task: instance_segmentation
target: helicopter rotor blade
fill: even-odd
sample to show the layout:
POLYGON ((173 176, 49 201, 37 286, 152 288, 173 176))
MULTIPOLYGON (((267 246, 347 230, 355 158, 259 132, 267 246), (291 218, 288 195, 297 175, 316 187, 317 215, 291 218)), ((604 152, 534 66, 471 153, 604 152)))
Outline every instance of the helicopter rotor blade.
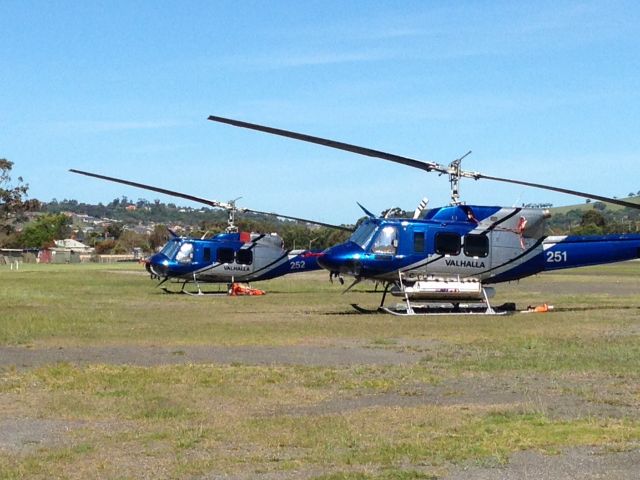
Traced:
POLYGON ((227 210, 235 210, 239 212, 250 212, 284 218, 340 230, 353 231, 353 229, 348 227, 334 225, 322 222, 269 212, 263 212, 241 207, 236 207, 228 203, 224 203, 175 191, 114 177, 73 169, 68 170, 74 173, 122 184, 134 187, 148 190, 167 195, 185 199, 217 208, 221 208, 227 210))
POLYGON ((295 132, 246 122, 217 116, 210 115, 208 120, 227 124, 238 127, 250 129, 303 141, 317 144, 362 155, 383 159, 427 171, 427 172, 434 171, 441 173, 449 173, 448 168, 433 162, 426 162, 376 150, 323 138, 295 132))
POLYGON ((113 177, 98 174, 74 169, 70 169, 69 171, 75 173, 100 179, 148 190, 200 203, 213 207, 227 209, 231 208, 231 205, 224 203, 195 196, 175 191, 140 183, 113 177))
POLYGON ((640 210, 640 204, 625 201, 595 194, 535 183, 487 175, 477 172, 463 170, 454 166, 446 166, 432 162, 427 162, 367 148, 323 138, 241 121, 212 115, 207 118, 212 121, 286 137, 317 144, 372 157, 379 158, 408 166, 429 172, 433 171, 458 177, 478 179, 485 179, 521 185, 573 195, 640 210))
POLYGON ((245 208, 239 208, 238 211, 272 216, 302 222, 317 225, 334 229, 352 232, 354 231, 354 228, 325 223, 314 220, 310 220, 298 217, 295 217, 272 212, 266 212, 245 208))
POLYGON ((604 202, 636 209, 640 209, 640 204, 630 202, 618 199, 602 196, 595 194, 573 190, 536 183, 498 177, 477 173, 472 174, 472 178, 479 179, 487 179, 502 182, 521 185, 558 192, 604 202))

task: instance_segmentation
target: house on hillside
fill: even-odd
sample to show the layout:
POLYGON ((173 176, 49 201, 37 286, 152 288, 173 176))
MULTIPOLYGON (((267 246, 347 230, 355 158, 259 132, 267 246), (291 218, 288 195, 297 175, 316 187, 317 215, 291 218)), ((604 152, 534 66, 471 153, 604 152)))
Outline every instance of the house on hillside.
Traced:
POLYGON ((57 249, 66 249, 74 251, 80 253, 93 253, 93 248, 78 241, 74 239, 64 239, 62 240, 54 240, 56 250, 57 249))
POLYGON ((62 240, 54 240, 55 247, 41 249, 38 253, 38 263, 78 263, 82 261, 87 261, 89 257, 94 251, 94 249, 74 239, 66 239, 62 240))

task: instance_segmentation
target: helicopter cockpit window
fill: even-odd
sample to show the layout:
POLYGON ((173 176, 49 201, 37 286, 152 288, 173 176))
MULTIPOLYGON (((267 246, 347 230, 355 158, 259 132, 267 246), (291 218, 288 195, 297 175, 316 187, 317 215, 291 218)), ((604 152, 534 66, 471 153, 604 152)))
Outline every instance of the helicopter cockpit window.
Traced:
POLYGON ((173 259, 180 246, 180 245, 178 241, 170 241, 165 244, 160 253, 164 254, 168 259, 173 259))
POLYGON ((461 237, 458 233, 450 232, 438 232, 435 236, 435 249, 436 253, 443 255, 458 255, 461 250, 461 237))
POLYGON ((464 237, 464 252, 466 256, 473 257, 487 257, 489 252, 489 241, 487 235, 469 234, 464 237))
POLYGON ((371 239, 376 229, 376 225, 367 221, 363 222, 351 236, 349 240, 359 245, 360 247, 365 248, 371 239))
POLYGON ((371 248, 372 253, 381 254, 388 254, 395 255, 398 243, 397 238, 397 231, 396 227, 391 226, 387 226, 381 229, 371 248))
POLYGON ((176 260, 180 263, 186 264, 191 262, 193 258, 193 243, 186 242, 181 245, 176 255, 176 260))
POLYGON ((217 249, 217 262, 220 263, 233 263, 234 259, 234 250, 231 248, 222 247, 217 249))
POLYGON ((252 250, 245 249, 241 249, 237 251, 236 256, 236 260, 238 264, 247 265, 253 264, 252 263, 253 259, 253 254, 252 250))

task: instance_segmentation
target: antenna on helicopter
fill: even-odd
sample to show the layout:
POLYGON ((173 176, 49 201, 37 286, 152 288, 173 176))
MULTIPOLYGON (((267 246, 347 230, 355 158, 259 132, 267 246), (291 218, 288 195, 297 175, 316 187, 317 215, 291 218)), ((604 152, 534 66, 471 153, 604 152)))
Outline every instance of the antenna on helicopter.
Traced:
POLYGON ((429 201, 427 197, 423 197, 423 198, 416 209, 415 209, 413 217, 414 220, 419 218, 422 213, 426 208, 428 204, 429 201))
POLYGON ((376 218, 376 215, 375 215, 358 202, 356 202, 357 204, 369 218, 376 218))

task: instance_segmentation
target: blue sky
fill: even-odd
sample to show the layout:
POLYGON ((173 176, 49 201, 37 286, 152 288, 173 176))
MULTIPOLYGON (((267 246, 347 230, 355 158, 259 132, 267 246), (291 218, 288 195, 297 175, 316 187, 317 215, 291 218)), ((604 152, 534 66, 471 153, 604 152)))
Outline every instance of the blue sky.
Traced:
MULTIPOLYGON (((449 201, 447 179, 395 164, 206 121, 211 113, 334 139, 428 161, 446 163, 473 149, 463 166, 488 174, 539 182, 611 196, 622 196, 640 189, 640 5, 631 1, 537 2, 323 1, 204 1, 200 2, 124 1, 0 1, 3 37, 0 43, 0 155, 15 162, 13 176, 23 175, 33 197, 43 200, 70 198, 95 203, 121 197, 172 200, 166 197, 67 173, 69 167, 138 181, 223 201, 242 196, 241 205, 331 222, 351 222, 360 216, 357 200, 375 212, 394 205, 412 209, 424 195, 433 207, 449 201)), ((461 193, 467 203, 503 205, 549 201, 557 205, 581 202, 569 196, 488 182, 465 181, 461 193)))

